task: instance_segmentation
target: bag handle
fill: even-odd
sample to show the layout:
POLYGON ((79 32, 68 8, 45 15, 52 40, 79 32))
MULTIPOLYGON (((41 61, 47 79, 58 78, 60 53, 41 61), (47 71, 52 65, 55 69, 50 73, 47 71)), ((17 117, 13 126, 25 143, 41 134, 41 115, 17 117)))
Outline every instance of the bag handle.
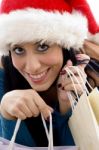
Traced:
MULTIPOLYGON (((49 131, 48 131, 46 123, 44 118, 42 114, 41 115, 42 120, 45 130, 48 141, 49 145, 48 143, 48 150, 53 150, 53 133, 52 120, 52 116, 50 111, 49 114, 49 123, 50 121, 49 127, 49 131)), ((21 123, 21 119, 17 119, 16 125, 14 131, 14 132, 9 145, 8 148, 8 150, 13 150, 16 137, 21 123)))
POLYGON ((21 123, 21 119, 18 119, 16 123, 16 124, 13 135, 11 139, 10 143, 8 147, 8 150, 13 150, 15 140, 19 129, 21 123))
MULTIPOLYGON (((70 67, 66 67, 64 68, 68 74, 72 82, 74 89, 76 95, 78 100, 80 99, 78 93, 77 94, 77 89, 76 88, 72 77, 74 77, 74 78, 77 82, 79 85, 79 86, 83 93, 85 93, 87 99, 87 93, 89 96, 89 92, 86 86, 84 81, 86 81, 86 82, 92 91, 93 89, 89 83, 85 77, 84 79, 84 75, 82 71, 76 66, 68 66, 70 67), (79 81, 75 75, 69 68, 71 68, 71 67, 75 69, 77 72, 83 84, 84 88, 84 90, 82 87, 79 82, 79 81)), ((71 104, 72 112, 74 110, 75 106, 77 103, 77 101, 73 99, 73 97, 69 91, 68 93, 67 93, 71 104)))
POLYGON ((48 146, 48 150, 53 150, 53 133, 52 120, 52 116, 50 112, 50 114, 49 118, 50 116, 49 120, 50 122, 49 129, 49 133, 48 131, 45 120, 41 112, 41 116, 43 124, 45 129, 46 135, 48 139, 48 144, 49 142, 48 146))
MULTIPOLYGON (((73 76, 76 81, 77 82, 81 90, 82 90, 83 93, 83 89, 82 86, 80 84, 76 76, 75 75, 72 71, 69 69, 70 67, 67 67, 65 69, 68 74, 71 80, 74 88, 75 94, 77 97, 78 100, 79 100, 79 96, 76 87, 75 87, 75 83, 74 83, 73 76)), ((74 110, 75 106, 77 104, 77 101, 73 97, 72 95, 71 92, 68 92, 67 95, 68 95, 70 102, 71 105, 72 111, 74 110)), ((76 71, 79 72, 76 70, 77 67, 75 67, 73 66, 73 67, 76 71)), ((81 80, 82 80, 82 77, 81 80)), ((79 73, 78 74, 79 75, 79 73)), ((72 67, 72 66, 71 66, 72 67)), ((82 81, 83 82, 83 81, 82 81)))

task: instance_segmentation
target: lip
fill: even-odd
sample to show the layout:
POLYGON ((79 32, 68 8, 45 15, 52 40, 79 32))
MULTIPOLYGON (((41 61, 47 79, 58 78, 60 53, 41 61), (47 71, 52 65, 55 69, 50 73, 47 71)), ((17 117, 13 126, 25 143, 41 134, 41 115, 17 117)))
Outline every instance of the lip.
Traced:
MULTIPOLYGON (((25 74, 27 74, 29 79, 30 79, 30 81, 34 83, 39 84, 45 81, 47 77, 48 71, 49 73, 50 68, 48 68, 48 69, 38 74, 37 75, 38 76, 42 75, 40 76, 42 77, 34 78, 33 79, 33 75, 28 73, 25 74)), ((35 75, 35 76, 36 76, 36 75, 35 75)))

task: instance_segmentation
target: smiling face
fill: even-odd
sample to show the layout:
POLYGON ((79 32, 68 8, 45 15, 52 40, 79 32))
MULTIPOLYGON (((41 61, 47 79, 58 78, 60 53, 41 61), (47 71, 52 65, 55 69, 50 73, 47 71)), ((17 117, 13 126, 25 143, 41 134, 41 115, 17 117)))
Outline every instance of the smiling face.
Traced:
POLYGON ((19 45, 15 45, 11 46, 11 52, 12 62, 15 68, 21 73, 23 77, 27 80, 31 87, 37 91, 44 91, 48 89, 53 83, 57 77, 63 64, 63 57, 62 48, 61 48, 57 45, 56 44, 50 45, 43 43, 45 44, 40 44, 40 42, 38 42, 34 44, 32 43, 27 43, 19 45))

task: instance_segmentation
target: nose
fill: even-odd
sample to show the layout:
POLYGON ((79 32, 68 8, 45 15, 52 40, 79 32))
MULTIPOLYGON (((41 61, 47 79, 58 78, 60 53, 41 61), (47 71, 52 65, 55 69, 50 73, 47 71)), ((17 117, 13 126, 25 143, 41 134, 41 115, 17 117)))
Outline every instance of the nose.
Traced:
POLYGON ((25 70, 29 73, 34 73, 39 72, 41 65, 41 64, 38 57, 32 55, 28 57, 27 57, 25 65, 25 70))

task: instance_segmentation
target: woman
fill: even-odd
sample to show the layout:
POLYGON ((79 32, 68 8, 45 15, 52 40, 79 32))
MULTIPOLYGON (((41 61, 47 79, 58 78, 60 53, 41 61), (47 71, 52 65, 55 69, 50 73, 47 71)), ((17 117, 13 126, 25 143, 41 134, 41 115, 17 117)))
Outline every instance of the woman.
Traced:
MULTIPOLYGON (((27 0, 20 1, 6 0, 1 3, 0 29, 3 31, 0 35, 0 50, 4 55, 1 59, 1 68, 3 68, 0 73, 1 79, 0 85, 1 89, 0 94, 2 98, 1 101, 1 115, 2 137, 9 139, 11 139, 15 126, 16 120, 19 117, 22 121, 16 140, 16 142, 24 145, 31 146, 46 146, 48 145, 43 125, 41 119, 40 114, 42 113, 49 127, 49 113, 52 112, 53 123, 53 127, 54 145, 74 145, 74 141, 70 132, 68 125, 68 120, 71 114, 71 108, 67 93, 70 90, 75 99, 74 88, 70 78, 64 68, 69 66, 76 65, 82 70, 84 74, 84 78, 86 78, 86 73, 85 75, 84 69, 89 61, 89 57, 84 54, 79 54, 84 42, 87 32, 87 27, 86 18, 78 12, 76 13, 72 11, 73 7, 67 2, 60 0, 53 3, 53 1, 48 2, 43 0, 31 0, 25 1, 27 0), (66 77, 63 82, 62 77, 66 77)), ((73 69, 71 69, 78 79, 82 87, 84 87, 79 77, 77 72, 73 69)), ((75 86, 79 94, 83 93, 74 79, 75 86)))

